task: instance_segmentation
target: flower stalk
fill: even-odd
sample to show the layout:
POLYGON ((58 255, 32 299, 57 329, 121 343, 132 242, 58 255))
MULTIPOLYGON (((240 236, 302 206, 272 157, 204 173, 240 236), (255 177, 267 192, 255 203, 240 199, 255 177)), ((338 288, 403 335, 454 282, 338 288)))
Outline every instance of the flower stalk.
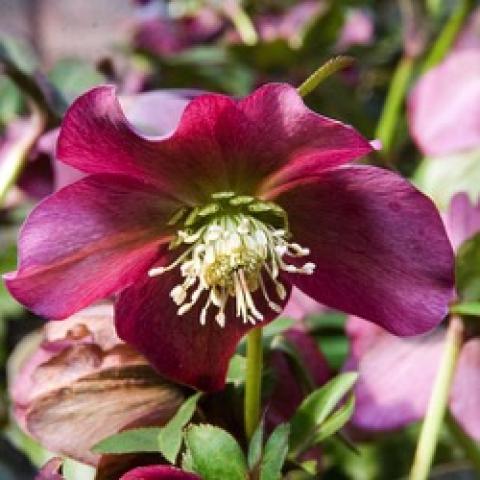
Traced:
POLYGON ((353 57, 343 56, 337 56, 329 60, 321 66, 306 79, 297 89, 300 96, 304 97, 310 93, 321 83, 330 76, 338 71, 350 66, 354 63, 355 59, 353 57))
POLYGON ((245 10, 240 5, 235 2, 227 2, 223 7, 224 13, 231 21, 238 33, 242 41, 245 45, 252 46, 256 45, 258 42, 258 35, 252 21, 245 10))
POLYGON ((255 328, 247 335, 247 364, 246 371, 245 394, 244 414, 245 418, 245 431, 247 439, 250 440, 258 425, 260 420, 261 394, 261 386, 263 354, 262 347, 262 328, 255 328))
POLYGON ((440 62, 449 50, 455 40, 460 29, 463 24, 464 20, 470 9, 471 4, 471 0, 460 0, 457 7, 446 23, 444 27, 435 41, 432 48, 426 58, 422 67, 422 71, 425 72, 440 62))
POLYGON ((417 445, 414 461, 409 479, 412 480, 427 480, 430 471, 435 451, 440 430, 445 417, 448 399, 453 379, 459 353, 462 341, 463 329, 463 324, 459 317, 453 316, 450 321, 446 337, 443 355, 435 381, 420 435, 417 445))
POLYGON ((375 137, 381 141, 383 154, 386 155, 390 152, 403 103, 412 75, 414 66, 414 59, 408 56, 404 56, 398 64, 392 78, 382 112, 375 133, 375 137))

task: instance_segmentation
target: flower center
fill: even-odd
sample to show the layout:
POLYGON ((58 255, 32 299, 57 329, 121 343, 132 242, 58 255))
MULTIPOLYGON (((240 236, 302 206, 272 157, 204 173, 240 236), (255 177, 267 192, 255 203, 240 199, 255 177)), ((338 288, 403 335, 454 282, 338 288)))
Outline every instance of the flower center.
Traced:
POLYGON ((271 299, 267 290, 267 282, 274 287, 278 299, 285 300, 286 290, 279 278, 280 272, 313 274, 315 265, 309 262, 300 267, 287 263, 284 257, 303 257, 309 255, 309 250, 289 241, 288 223, 285 211, 273 203, 259 201, 249 196, 238 196, 231 192, 220 192, 212 195, 212 202, 205 206, 191 209, 180 209, 168 223, 174 225, 183 220, 183 225, 170 245, 172 249, 184 246, 184 250, 175 261, 168 266, 153 268, 149 271, 149 276, 154 277, 179 267, 183 282, 172 289, 170 295, 178 307, 178 314, 183 315, 207 294, 200 316, 200 324, 205 325, 210 306, 216 308, 215 320, 221 327, 225 327, 225 309, 230 298, 236 300, 236 316, 242 318, 244 323, 262 321, 264 316, 256 307, 252 293, 260 290, 269 308, 280 314, 282 308, 271 299))

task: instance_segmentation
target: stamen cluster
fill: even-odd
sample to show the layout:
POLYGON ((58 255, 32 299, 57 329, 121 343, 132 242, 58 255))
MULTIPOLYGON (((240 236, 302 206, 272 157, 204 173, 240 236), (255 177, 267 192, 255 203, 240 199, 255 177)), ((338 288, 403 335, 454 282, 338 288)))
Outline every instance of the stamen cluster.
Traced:
POLYGON ((203 293, 208 294, 200 315, 200 323, 205 326, 208 310, 212 305, 218 309, 214 319, 221 327, 225 326, 226 317, 225 310, 230 297, 234 298, 236 303, 236 316, 252 324, 263 320, 263 314, 257 309, 252 294, 260 289, 266 302, 273 311, 280 312, 282 308, 271 299, 267 290, 266 280, 273 286, 279 300, 285 300, 286 290, 279 278, 280 272, 312 274, 316 265, 307 263, 300 267, 286 263, 283 257, 303 257, 309 255, 309 250, 287 240, 289 236, 287 219, 284 211, 274 203, 260 201, 248 196, 237 196, 232 192, 220 192, 212 195, 213 202, 201 208, 197 207, 188 212, 184 209, 176 214, 169 223, 175 224, 184 218, 184 228, 178 230, 171 248, 186 247, 183 252, 170 266, 154 268, 149 271, 149 275, 154 277, 179 266, 183 282, 172 289, 169 295, 179 307, 178 314, 182 315, 191 309, 199 300, 203 293))

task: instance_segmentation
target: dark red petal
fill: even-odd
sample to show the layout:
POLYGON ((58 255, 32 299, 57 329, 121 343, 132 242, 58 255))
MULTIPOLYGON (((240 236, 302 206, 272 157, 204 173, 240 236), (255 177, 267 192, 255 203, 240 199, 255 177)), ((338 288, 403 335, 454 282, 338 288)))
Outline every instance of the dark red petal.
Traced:
POLYGON ((247 141, 250 153, 244 160, 245 168, 252 175, 255 171, 261 180, 266 176, 259 190, 263 192, 290 181, 320 172, 326 169, 352 161, 372 151, 370 144, 353 128, 338 121, 319 115, 307 107, 295 88, 287 84, 266 84, 238 103, 238 107, 252 124, 247 141))
MULTIPOLYGON (((241 337, 254 327, 250 324, 244 324, 242 320, 235 315, 233 298, 228 301, 226 312, 226 324, 224 328, 220 327, 213 318, 217 308, 211 306, 205 327, 200 324, 200 312, 206 301, 206 294, 202 294, 195 307, 181 317, 177 313, 177 307, 168 295, 173 287, 181 282, 177 272, 173 271, 152 279, 142 279, 121 293, 116 305, 116 325, 119 336, 128 343, 132 345, 146 357, 161 375, 174 381, 207 391, 215 391, 223 388, 229 361, 241 337)), ((264 315, 264 320, 257 325, 263 326, 278 315, 270 309, 261 298, 261 294, 256 291, 254 298, 257 307, 264 315)))
POLYGON ((147 274, 148 267, 158 258, 161 245, 166 242, 165 223, 179 204, 160 191, 127 177, 108 175, 93 175, 64 188, 41 203, 29 216, 21 231, 19 243, 19 270, 5 276, 6 284, 12 295, 35 313, 53 319, 64 318, 99 299, 107 297, 147 274))
POLYGON ((59 140, 58 155, 61 160, 78 169, 91 173, 122 173, 159 185, 185 202, 196 203, 205 201, 212 192, 231 190, 240 193, 254 193, 293 179, 353 160, 371 150, 369 143, 353 129, 338 122, 321 116, 308 109, 294 88, 285 84, 269 84, 259 89, 239 102, 225 95, 207 94, 197 97, 188 104, 174 133, 167 138, 158 139, 143 137, 129 124, 122 111, 113 87, 97 87, 81 97, 72 105, 64 120, 59 140))
MULTIPOLYGON (((114 86, 100 86, 94 88, 77 99, 68 110, 63 120, 57 147, 57 156, 63 162, 79 170, 89 173, 111 173, 124 174, 151 183, 157 182, 162 185, 162 180, 158 178, 157 172, 161 154, 157 147, 157 142, 148 139, 140 134, 140 130, 136 131, 126 118, 116 95, 114 86)), ((167 101, 163 112, 165 116, 171 116, 176 107, 181 114, 188 100, 178 103, 176 96, 172 96, 173 107, 167 101)), ((174 117, 178 119, 179 114, 175 113, 174 117)), ((162 159, 168 162, 169 158, 162 159)))
POLYGON ((480 419, 478 413, 478 407, 480 400, 480 339, 471 339, 463 347, 461 351, 455 375, 454 383, 452 389, 450 403, 450 407, 453 414, 466 433, 476 440, 480 442, 480 419))
POLYGON ((425 332, 439 324, 446 314, 448 304, 453 296, 453 253, 440 217, 431 201, 400 176, 379 168, 359 166, 334 168, 312 180, 301 183, 275 200, 287 210, 294 240, 311 250, 310 260, 316 264, 315 274, 311 275, 291 275, 291 281, 306 293, 325 305, 359 316, 378 324, 395 334, 408 336, 425 332))
POLYGON ((161 465, 156 465, 154 466, 138 467, 128 472, 121 477, 120 480, 201 480, 201 478, 195 474, 183 471, 171 466, 161 465))

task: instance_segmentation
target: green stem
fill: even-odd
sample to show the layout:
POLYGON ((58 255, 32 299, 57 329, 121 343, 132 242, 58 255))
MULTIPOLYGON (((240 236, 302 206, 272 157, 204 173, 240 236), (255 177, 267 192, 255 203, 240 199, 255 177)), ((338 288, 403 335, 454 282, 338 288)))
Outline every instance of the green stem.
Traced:
POLYGON ((400 61, 396 68, 391 82, 389 88, 385 102, 377 127, 375 134, 375 138, 379 139, 382 144, 382 154, 387 155, 390 151, 396 129, 398 125, 399 117, 402 110, 403 102, 409 85, 413 70, 414 64, 414 59, 406 56, 404 56, 400 61))
POLYGON ((433 45, 422 66, 422 71, 425 72, 440 62, 449 50, 455 40, 460 29, 463 24, 464 20, 470 9, 471 4, 471 0, 459 0, 459 4, 446 23, 433 45))
POLYGON ((0 166, 0 209, 4 204, 8 193, 10 189, 16 182, 20 176, 28 160, 28 154, 43 131, 46 119, 34 105, 32 105, 32 112, 30 123, 25 129, 20 138, 15 141, 10 147, 0 166))
POLYGON ((244 9, 237 3, 233 4, 234 6, 228 2, 224 8, 224 11, 233 24, 244 44, 251 46, 257 45, 258 40, 258 35, 252 22, 252 21, 244 9))
POLYGON ((448 414, 446 418, 447 418, 447 424, 451 433, 454 437, 457 442, 462 448, 466 455, 477 472, 480 472, 480 450, 479 446, 473 439, 468 436, 452 416, 453 415, 448 414))
POLYGON ((345 56, 338 56, 329 60, 321 66, 304 81, 297 89, 300 96, 304 97, 312 91, 322 82, 327 78, 338 71, 343 69, 353 64, 355 60, 351 57, 345 56))
POLYGON ((444 418, 459 351, 461 346, 463 329, 462 320, 454 315, 450 321, 445 341, 443 354, 435 380, 432 392, 418 442, 413 464, 409 479, 412 480, 427 480, 433 459, 439 434, 444 418))
POLYGON ((258 425, 260 420, 261 392, 262 364, 262 358, 263 354, 262 347, 262 328, 255 328, 247 335, 247 361, 246 372, 245 395, 245 430, 247 438, 250 440, 258 425))

